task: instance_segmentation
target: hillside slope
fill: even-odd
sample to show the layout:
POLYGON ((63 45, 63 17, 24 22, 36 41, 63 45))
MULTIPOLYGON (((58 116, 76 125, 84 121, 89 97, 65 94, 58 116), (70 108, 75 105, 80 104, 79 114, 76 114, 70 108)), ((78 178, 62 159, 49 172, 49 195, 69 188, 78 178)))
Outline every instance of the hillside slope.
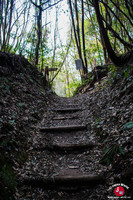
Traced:
POLYGON ((5 53, 0 52, 0 199, 11 199, 13 193, 14 193, 17 182, 16 177, 14 173, 14 169, 23 164, 26 159, 27 155, 26 151, 28 144, 27 138, 32 128, 31 126, 35 125, 41 118, 42 114, 45 112, 47 104, 49 103, 49 99, 50 95, 49 91, 45 88, 44 83, 44 78, 42 74, 34 67, 23 57, 5 53))
POLYGON ((118 68, 114 66, 109 66, 109 71, 107 75, 99 81, 95 81, 91 84, 93 80, 91 80, 83 86, 78 89, 78 95, 82 95, 84 99, 84 103, 86 106, 86 110, 90 110, 90 114, 88 116, 88 122, 92 129, 92 133, 96 132, 96 135, 100 136, 100 140, 103 146, 103 156, 101 160, 101 164, 108 166, 108 181, 110 186, 117 183, 123 183, 128 185, 129 189, 128 194, 133 197, 133 134, 132 136, 133 130, 133 67, 129 66, 126 66, 122 68, 118 68))

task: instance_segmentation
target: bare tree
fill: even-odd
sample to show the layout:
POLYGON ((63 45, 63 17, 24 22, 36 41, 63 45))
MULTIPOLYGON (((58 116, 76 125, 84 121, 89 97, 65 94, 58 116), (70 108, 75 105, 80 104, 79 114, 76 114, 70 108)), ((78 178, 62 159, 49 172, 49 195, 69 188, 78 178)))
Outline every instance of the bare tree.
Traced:
POLYGON ((36 0, 35 2, 32 0, 29 1, 34 5, 37 10, 38 10, 37 14, 36 18, 37 16, 37 41, 35 53, 35 65, 39 64, 38 63, 39 57, 39 48, 41 43, 42 37, 42 12, 47 9, 51 7, 56 5, 57 4, 63 0, 60 0, 54 3, 51 3, 51 0, 47 0, 45 1, 39 0, 39 4, 36 0))
POLYGON ((53 51, 52 61, 51 66, 54 67, 55 56, 57 47, 57 43, 56 45, 57 41, 57 36, 58 32, 57 34, 58 26, 58 12, 56 7, 56 16, 55 23, 54 34, 54 38, 53 51))
POLYGON ((14 4, 15 0, 7 0, 9 1, 0 0, 0 41, 1 49, 2 51, 6 51, 7 45, 9 42, 11 29, 12 21, 13 14, 14 4))
POLYGON ((24 42, 22 45, 22 41, 24 40, 24 35, 26 31, 28 23, 29 17, 30 3, 28 7, 29 0, 24 0, 23 4, 19 6, 17 5, 15 0, 10 0, 6 1, 4 0, 0 0, 0 49, 3 51, 8 51, 12 50, 15 52, 19 50, 21 54, 24 46, 24 42), (20 48, 20 47, 22 47, 21 51, 20 48), (21 17, 21 21, 20 19, 21 17))

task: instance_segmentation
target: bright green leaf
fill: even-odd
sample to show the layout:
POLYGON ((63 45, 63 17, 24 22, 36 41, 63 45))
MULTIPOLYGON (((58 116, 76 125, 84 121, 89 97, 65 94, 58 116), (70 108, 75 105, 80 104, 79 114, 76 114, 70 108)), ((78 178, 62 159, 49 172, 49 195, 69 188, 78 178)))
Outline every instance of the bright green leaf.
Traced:
POLYGON ((13 125, 15 122, 15 120, 10 120, 10 123, 13 125))
POLYGON ((6 83, 8 83, 8 79, 5 77, 4 79, 6 83))
POLYGON ((21 107, 24 105, 24 104, 22 102, 18 104, 20 108, 21 107))
POLYGON ((133 122, 129 122, 127 123, 121 127, 125 128, 123 129, 129 129, 133 127, 133 122))

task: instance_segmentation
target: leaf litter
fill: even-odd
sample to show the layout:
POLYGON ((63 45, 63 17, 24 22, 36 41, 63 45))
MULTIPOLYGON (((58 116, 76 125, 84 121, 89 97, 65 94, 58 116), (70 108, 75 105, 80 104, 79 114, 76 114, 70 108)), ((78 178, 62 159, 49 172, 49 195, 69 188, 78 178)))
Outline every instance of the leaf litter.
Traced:
MULTIPOLYGON (((10 192, 16 200, 31 199, 37 200, 46 199, 56 200, 60 199, 67 200, 73 199, 77 200, 102 199, 107 199, 108 191, 109 186, 121 182, 121 181, 129 186, 132 191, 131 177, 132 179, 133 159, 132 133, 133 127, 133 93, 125 90, 121 92, 123 84, 128 86, 133 80, 121 77, 115 84, 109 84, 110 76, 106 77, 106 86, 104 81, 85 92, 78 94, 70 99, 58 97, 53 93, 45 88, 40 74, 36 70, 31 67, 27 68, 27 61, 23 58, 18 57, 21 61, 21 66, 17 69, 9 63, 1 68, 0 82, 2 86, 1 88, 0 109, 1 114, 0 123, 1 136, 0 141, 1 154, 5 156, 8 163, 12 162, 12 168, 16 175, 18 183, 27 176, 27 177, 39 175, 40 176, 50 176, 57 173, 62 169, 77 169, 83 172, 89 172, 98 174, 103 173, 106 178, 106 184, 97 186, 97 187, 74 192, 50 190, 23 185, 18 185, 15 190, 10 192), (56 152, 50 152, 44 148, 46 145, 53 142, 79 142, 83 140, 85 141, 89 140, 98 145, 94 149, 90 149, 84 152, 75 154, 70 153, 62 155, 56 152), (83 123, 87 125, 87 131, 82 133, 82 131, 73 136, 59 135, 50 135, 46 133, 40 133, 40 127, 43 125, 65 125, 76 123, 83 123), (82 110, 73 115, 78 118, 63 120, 58 120, 54 121, 53 117, 59 115, 50 110, 60 105, 64 106, 69 104, 77 104, 81 106, 82 110), (108 161, 100 163, 101 160, 108 161), (38 77, 36 83, 35 76, 38 77), (42 89, 46 92, 41 93, 42 89), (6 139, 2 135, 6 135, 6 139), (36 150, 40 148, 41 150, 36 150)), ((2 53, 2 56, 9 57, 2 53)))

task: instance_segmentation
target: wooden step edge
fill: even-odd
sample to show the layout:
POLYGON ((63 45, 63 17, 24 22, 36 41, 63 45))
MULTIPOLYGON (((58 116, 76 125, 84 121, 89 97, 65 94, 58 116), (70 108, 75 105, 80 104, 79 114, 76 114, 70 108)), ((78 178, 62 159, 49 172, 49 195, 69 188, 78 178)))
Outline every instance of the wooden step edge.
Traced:
POLYGON ((96 144, 90 143, 86 144, 82 143, 76 144, 75 143, 71 144, 70 143, 66 144, 56 143, 58 144, 50 144, 52 145, 48 146, 47 145, 48 149, 56 151, 70 151, 81 150, 81 151, 88 148, 94 148, 92 147, 96 146, 96 144))
POLYGON ((53 151, 60 152, 64 153, 65 150, 66 153, 73 152, 73 153, 77 152, 86 151, 84 150, 95 148, 93 147, 98 146, 98 144, 92 143, 83 144, 85 143, 74 144, 76 143, 70 144, 71 143, 65 144, 58 143, 56 144, 51 144, 40 147, 35 148, 37 147, 32 148, 37 151, 46 151, 44 150, 53 151))
POLYGON ((71 106, 71 107, 75 106, 79 107, 77 106, 81 106, 78 104, 69 103, 65 105, 67 106, 71 106))
POLYGON ((42 132, 44 132, 51 131, 49 132, 54 131, 64 131, 79 130, 83 130, 87 128, 87 126, 85 125, 71 125, 67 126, 60 126, 46 127, 41 127, 40 130, 42 132))
POLYGON ((25 178, 21 181, 21 184, 26 185, 28 185, 36 187, 40 187, 53 189, 60 188, 68 189, 81 188, 87 186, 85 187, 89 188, 93 187, 101 183, 102 184, 104 184, 105 180, 104 176, 99 175, 81 174, 75 176, 69 175, 61 175, 50 177, 38 177, 40 176, 25 178))
POLYGON ((79 119, 78 118, 77 116, 59 116, 51 118, 54 120, 60 120, 73 119, 77 119, 75 118, 79 119))
POLYGON ((0 139, 6 138, 8 136, 4 134, 1 134, 0 137, 0 139))
POLYGON ((79 107, 83 105, 81 104, 76 104, 72 103, 68 103, 66 104, 54 104, 53 107, 65 107, 63 106, 68 107, 79 107))
POLYGON ((51 111, 62 112, 76 111, 81 111, 83 109, 79 107, 80 108, 59 108, 51 109, 51 111))

